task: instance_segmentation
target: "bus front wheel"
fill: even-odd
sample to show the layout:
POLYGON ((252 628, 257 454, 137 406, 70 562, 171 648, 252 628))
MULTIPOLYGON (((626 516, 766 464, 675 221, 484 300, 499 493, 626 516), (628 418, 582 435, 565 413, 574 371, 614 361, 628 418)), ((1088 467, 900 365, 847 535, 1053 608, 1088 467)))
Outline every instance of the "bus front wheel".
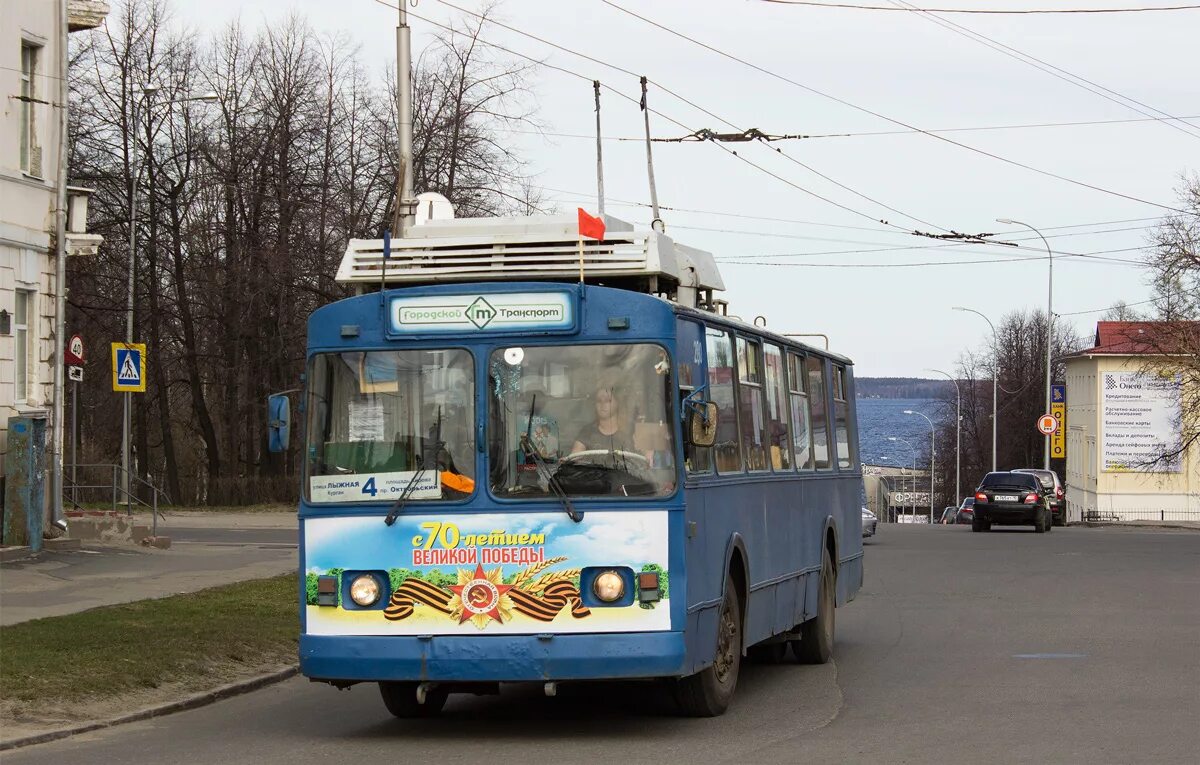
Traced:
POLYGON ((727 581, 717 626, 716 654, 712 665, 696 674, 680 679, 675 686, 675 697, 682 711, 690 717, 714 717, 725 713, 733 697, 739 673, 743 644, 741 606, 732 582, 727 581))
POLYGON ((824 664, 829 660, 833 651, 835 628, 835 611, 836 575, 828 549, 823 552, 818 598, 818 608, 817 615, 801 624, 801 639, 792 643, 793 649, 799 662, 807 664, 824 664))
POLYGON ((380 682, 379 685, 382 698, 388 711, 397 718, 424 718, 438 715, 447 701, 448 692, 435 687, 427 692, 423 703, 417 702, 417 682, 380 682))

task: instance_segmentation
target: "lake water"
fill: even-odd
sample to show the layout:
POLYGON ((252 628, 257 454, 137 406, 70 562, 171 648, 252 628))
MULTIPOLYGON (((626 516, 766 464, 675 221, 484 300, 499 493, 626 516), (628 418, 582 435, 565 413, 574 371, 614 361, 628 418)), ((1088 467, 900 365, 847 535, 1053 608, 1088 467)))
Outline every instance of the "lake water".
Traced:
POLYGON ((944 412, 944 403, 935 399, 903 399, 859 398, 857 402, 860 450, 860 461, 868 464, 909 466, 913 464, 912 451, 901 441, 888 441, 888 436, 906 439, 917 452, 917 466, 926 465, 930 439, 930 428, 925 419, 919 416, 902 414, 905 409, 926 414, 938 425, 946 414, 953 421, 952 413, 944 412))

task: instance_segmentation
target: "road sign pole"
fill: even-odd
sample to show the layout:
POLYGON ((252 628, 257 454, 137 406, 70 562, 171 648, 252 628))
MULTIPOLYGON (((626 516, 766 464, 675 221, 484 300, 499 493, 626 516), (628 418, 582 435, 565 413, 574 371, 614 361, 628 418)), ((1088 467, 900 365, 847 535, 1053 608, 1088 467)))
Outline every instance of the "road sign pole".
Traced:
POLYGON ((77 444, 78 438, 77 415, 77 410, 78 382, 72 382, 71 409, 71 441, 72 445, 71 454, 71 469, 72 503, 74 506, 78 506, 77 485, 77 444))

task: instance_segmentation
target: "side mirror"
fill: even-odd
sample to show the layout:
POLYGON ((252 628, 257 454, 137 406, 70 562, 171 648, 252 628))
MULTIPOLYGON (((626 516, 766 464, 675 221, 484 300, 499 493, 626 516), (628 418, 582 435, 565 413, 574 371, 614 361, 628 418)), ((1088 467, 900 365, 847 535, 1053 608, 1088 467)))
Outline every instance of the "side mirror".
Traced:
POLYGON ((698 402, 689 405, 685 430, 685 437, 690 444, 701 447, 710 447, 715 443, 717 427, 718 405, 712 402, 698 402))
POLYGON ((287 396, 281 394, 268 397, 268 445, 269 451, 275 453, 287 451, 289 443, 290 429, 290 402, 287 396))

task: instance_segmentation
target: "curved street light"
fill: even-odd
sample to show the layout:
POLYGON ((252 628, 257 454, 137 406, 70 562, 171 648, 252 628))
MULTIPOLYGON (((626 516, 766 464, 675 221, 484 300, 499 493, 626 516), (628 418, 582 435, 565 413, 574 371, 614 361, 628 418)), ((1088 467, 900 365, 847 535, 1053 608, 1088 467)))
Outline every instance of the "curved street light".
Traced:
POLYGON ((993 396, 992 419, 992 472, 997 471, 997 397, 999 354, 998 342, 994 326, 986 315, 974 309, 957 306, 953 306, 952 310, 971 312, 981 316, 988 324, 991 329, 993 337, 993 396))
MULTIPOLYGON (((1051 354, 1052 350, 1053 324, 1054 319, 1053 308, 1053 253, 1046 239, 1039 230, 1027 223, 1011 219, 1001 218, 996 222, 1007 225, 1020 225, 1034 232, 1043 240, 1048 256, 1048 291, 1046 349, 1046 364, 1045 413, 1049 414, 1051 410, 1052 362, 1051 354)), ((1050 470, 1050 449, 1051 435, 1044 435, 1044 469, 1050 470)))
POLYGON ((934 496, 935 466, 935 443, 936 429, 932 420, 926 415, 920 412, 913 410, 903 410, 904 414, 920 416, 926 420, 930 427, 931 432, 930 485, 930 524, 934 524, 934 505, 935 501, 934 496))

